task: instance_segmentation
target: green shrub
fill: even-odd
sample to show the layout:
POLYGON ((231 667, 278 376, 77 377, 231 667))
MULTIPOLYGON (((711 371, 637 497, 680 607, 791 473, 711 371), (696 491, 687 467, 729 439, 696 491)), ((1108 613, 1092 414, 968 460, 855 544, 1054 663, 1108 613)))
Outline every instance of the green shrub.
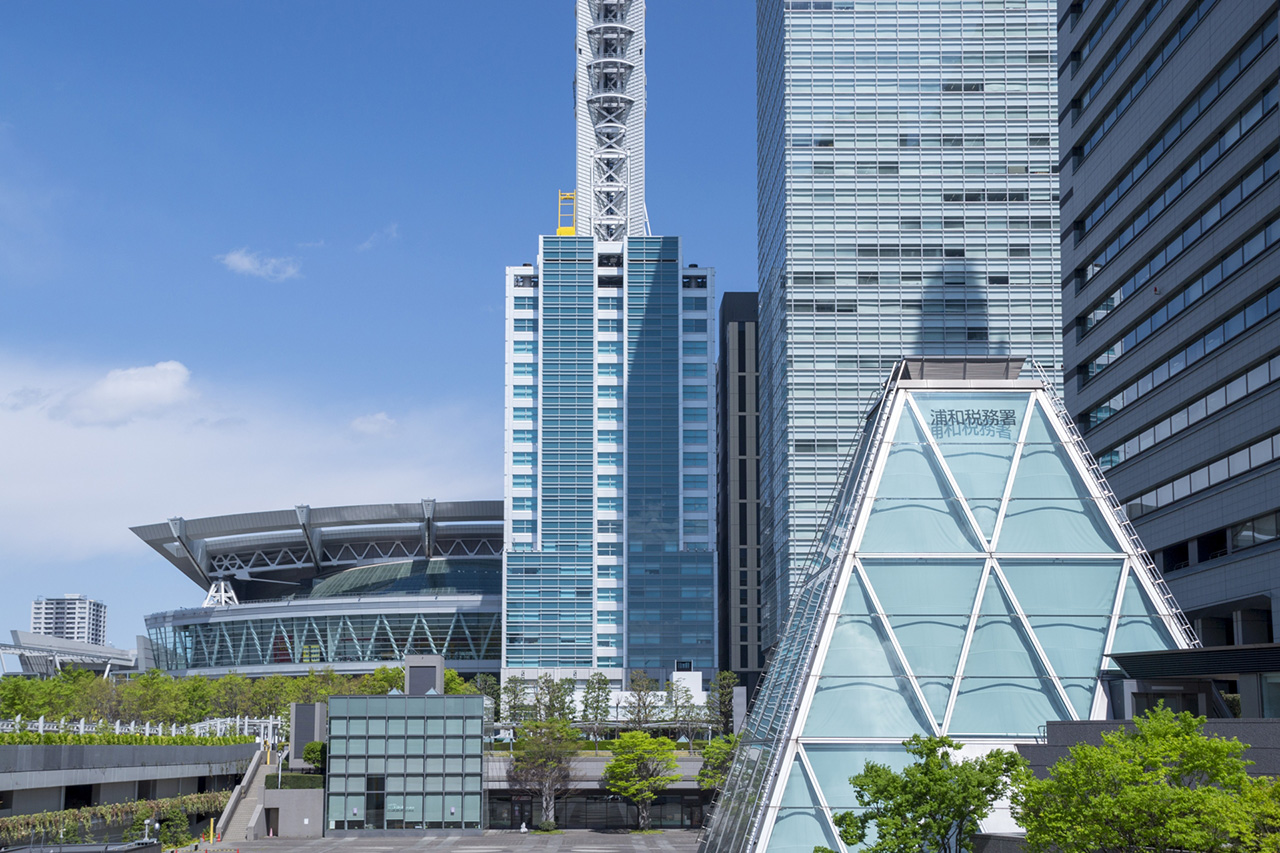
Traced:
POLYGON ((556 822, 552 820, 543 820, 538 825, 537 830, 543 832, 553 832, 556 830, 557 826, 556 822))

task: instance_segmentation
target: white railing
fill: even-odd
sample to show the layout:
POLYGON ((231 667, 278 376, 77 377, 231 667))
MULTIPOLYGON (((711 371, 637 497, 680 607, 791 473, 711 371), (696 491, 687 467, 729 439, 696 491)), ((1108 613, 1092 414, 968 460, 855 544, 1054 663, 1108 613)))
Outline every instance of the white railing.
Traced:
POLYGON ((159 723, 146 721, 90 721, 83 718, 77 720, 36 718, 27 720, 19 716, 13 719, 0 719, 0 733, 16 733, 27 732, 39 734, 54 733, 87 735, 100 734, 125 734, 151 736, 176 736, 183 735, 201 737, 250 736, 261 742, 275 743, 282 740, 287 728, 281 717, 256 718, 236 717, 212 719, 190 724, 159 723))

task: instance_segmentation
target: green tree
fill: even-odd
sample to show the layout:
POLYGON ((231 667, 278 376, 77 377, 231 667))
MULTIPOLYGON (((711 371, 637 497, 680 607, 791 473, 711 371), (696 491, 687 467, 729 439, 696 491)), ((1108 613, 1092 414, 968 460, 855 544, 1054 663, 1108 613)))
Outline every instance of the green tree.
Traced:
POLYGON ((688 748, 692 748, 693 739, 702 721, 702 715, 693 700, 692 692, 683 684, 673 679, 667 685, 663 711, 672 728, 687 742, 688 748))
POLYGON ((738 735, 727 735, 715 738, 708 742, 702 753, 703 763, 697 775, 698 786, 703 790, 715 792, 722 790, 739 742, 738 735))
POLYGON ((191 843, 192 839, 190 832, 190 818, 182 810, 176 802, 170 801, 160 815, 159 837, 163 848, 173 848, 187 845, 191 843))
POLYGON ((303 749, 303 760, 317 768, 322 774, 325 770, 326 764, 326 746, 325 742, 319 741, 313 741, 306 743, 303 749))
POLYGON ((537 720, 544 721, 559 719, 572 722, 575 708, 574 697, 575 682, 571 677, 557 680, 548 674, 540 677, 537 681, 534 696, 534 715, 537 720))
POLYGON ((214 681, 211 705, 213 714, 218 717, 230 717, 247 715, 250 707, 250 699, 252 692, 252 682, 245 676, 232 672, 214 681))
MULTIPOLYGON (((844 812, 832 816, 843 841, 849 845, 865 843, 868 829, 874 825, 878 839, 865 848, 872 853, 918 853, 923 849, 938 853, 959 853, 971 850, 973 837, 995 803, 1011 789, 1012 777, 1026 765, 1019 754, 997 749, 975 758, 958 760, 953 754, 963 746, 948 737, 914 735, 902 745, 918 760, 900 771, 868 761, 862 772, 850 778, 858 804, 866 809, 862 813, 844 812)), ((831 853, 826 848, 816 847, 815 852, 831 853)))
POLYGON ((728 671, 720 671, 712 680, 707 699, 706 716, 714 731, 720 734, 728 734, 734 732, 734 689, 739 683, 739 678, 735 673, 728 671))
POLYGON ((471 694, 476 692, 474 686, 469 683, 454 669, 447 667, 444 671, 444 694, 471 694))
POLYGON ((610 717, 611 686, 608 678, 604 673, 597 671, 587 678, 582 699, 582 718, 585 730, 592 739, 594 747, 598 753, 598 741, 610 717))
POLYGON ((530 712, 528 701, 528 681, 520 676, 509 676, 502 682, 501 691, 501 707, 505 721, 518 723, 528 719, 530 712))
POLYGON ((658 717, 658 710, 662 697, 658 690, 658 683, 642 670, 632 670, 630 678, 630 690, 625 702, 625 706, 629 725, 637 729, 641 729, 656 721, 658 717))
POLYGON ((495 719, 500 719, 500 688, 499 681, 494 675, 487 673, 478 673, 473 681, 476 692, 493 699, 495 719))
POLYGON ((1078 744, 1050 768, 1048 778, 1038 780, 1028 774, 1020 780, 1013 799, 1015 819, 1027 830, 1026 846, 1033 852, 1056 850, 1065 853, 1110 853, 1182 851, 1189 853, 1219 853, 1227 850, 1280 850, 1280 801, 1275 779, 1248 777, 1242 755, 1245 748, 1238 740, 1204 734, 1205 717, 1174 713, 1162 705, 1133 721, 1133 727, 1102 733, 1102 746, 1078 744))
POLYGON ((580 733, 561 717, 549 720, 530 722, 521 726, 516 751, 508 769, 508 780, 513 788, 539 798, 545 822, 556 823, 556 801, 570 791, 572 781, 573 758, 577 751, 580 733))
POLYGON ((629 731, 608 744, 614 756, 605 767, 603 777, 608 790, 636 804, 639 817, 639 828, 646 831, 651 827, 650 808, 655 797, 681 778, 681 774, 670 772, 679 768, 674 755, 675 745, 669 738, 652 736, 646 732, 629 731))

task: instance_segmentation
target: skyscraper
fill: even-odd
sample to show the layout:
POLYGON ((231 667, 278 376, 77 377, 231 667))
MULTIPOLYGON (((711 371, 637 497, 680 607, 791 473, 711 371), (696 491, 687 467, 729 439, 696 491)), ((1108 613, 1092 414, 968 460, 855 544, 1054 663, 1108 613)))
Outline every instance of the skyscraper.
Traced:
POLYGON ((1060 28, 1062 71, 1063 300, 1066 404, 1206 646, 1269 642, 1275 635, 1280 559, 1277 524, 1280 505, 1280 323, 1280 146, 1278 5, 1264 0, 1224 3, 1207 0, 1167 2, 1073 8, 1060 28))
POLYGON ((634 668, 661 679, 674 670, 714 671, 716 658, 712 500, 715 493, 713 362, 714 270, 683 263, 680 238, 650 235, 644 201, 644 65, 645 11, 643 0, 577 0, 577 188, 565 204, 558 233, 540 237, 537 263, 507 268, 506 309, 505 521, 503 674, 584 678, 598 668, 620 685, 634 668))
POLYGON ((757 0, 758 78, 762 573, 766 643, 771 642, 789 601, 789 578, 817 539, 839 476, 859 438, 865 416, 893 365, 903 356, 1030 356, 1055 373, 1060 363, 1058 333, 1055 5, 1051 0, 905 2, 894 0, 757 0))
POLYGON ((33 601, 31 611, 31 632, 38 634, 103 646, 106 642, 106 605, 81 594, 67 594, 59 597, 49 598, 40 597, 33 601))

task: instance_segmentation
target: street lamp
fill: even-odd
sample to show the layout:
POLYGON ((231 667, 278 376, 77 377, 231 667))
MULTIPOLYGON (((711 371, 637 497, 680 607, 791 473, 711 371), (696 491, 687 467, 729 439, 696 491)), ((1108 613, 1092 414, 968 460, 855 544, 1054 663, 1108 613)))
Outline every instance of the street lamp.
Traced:
POLYGON ((144 841, 150 842, 149 834, 149 830, 152 823, 153 822, 151 818, 146 818, 148 819, 144 819, 144 841))

